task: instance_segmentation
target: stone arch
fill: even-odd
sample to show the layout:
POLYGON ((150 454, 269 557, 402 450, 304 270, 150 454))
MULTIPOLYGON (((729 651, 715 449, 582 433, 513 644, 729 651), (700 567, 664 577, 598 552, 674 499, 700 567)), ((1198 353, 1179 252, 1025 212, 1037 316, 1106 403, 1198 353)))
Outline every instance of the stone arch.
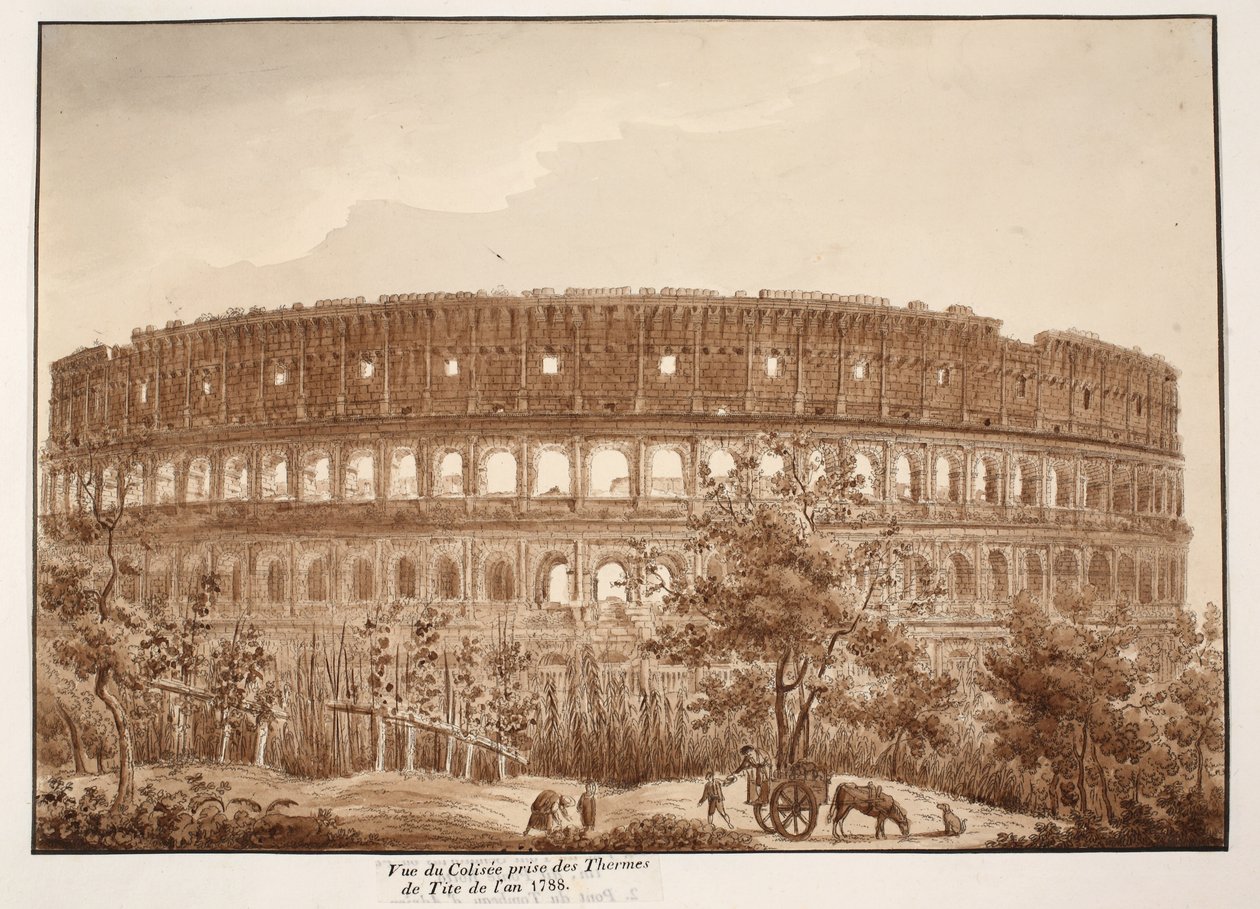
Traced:
POLYGON ((389 499, 414 499, 419 497, 419 479, 415 449, 408 446, 397 446, 390 450, 389 499))
POLYGON ((1041 504, 1041 477, 1040 466, 1036 459, 1029 457, 1018 457, 1015 461, 1012 473, 1012 481, 1011 500, 1021 505, 1028 506, 1036 506, 1041 504))
POLYGON ((624 602, 629 600, 629 575, 625 563, 618 558, 610 557, 603 560, 597 565, 593 576, 594 586, 594 598, 597 603, 610 599, 616 599, 624 602))
POLYGON ((478 472, 481 494, 487 496, 513 496, 517 494, 517 459, 509 448, 502 446, 489 447, 483 454, 478 472))
POLYGON ((1036 552, 1031 551, 1024 553, 1024 564, 1025 590, 1032 596, 1038 599, 1044 595, 1045 589, 1045 569, 1040 554, 1036 552))
POLYGON ((1117 591, 1120 599, 1133 603, 1137 598, 1137 574, 1133 558, 1127 554, 1121 554, 1118 559, 1117 568, 1117 591))
POLYGON ((345 459, 343 473, 343 495, 346 500, 355 501, 363 501, 375 498, 376 492, 376 472, 375 455, 370 449, 360 448, 349 451, 345 459))
POLYGON ((1152 576, 1152 567, 1149 559, 1142 558, 1138 567, 1138 602, 1144 605, 1149 604, 1153 601, 1154 593, 1154 588, 1152 576))
POLYGON ((289 573, 287 560, 280 552, 265 552, 258 557, 258 572, 259 584, 254 589, 262 594, 261 598, 264 603, 275 605, 287 602, 289 586, 289 573))
POLYGON ((343 603, 371 603, 376 597, 376 581, 374 560, 368 551, 351 551, 343 557, 341 565, 341 586, 343 590, 343 603))
POLYGON ((227 501, 243 501, 250 499, 250 473, 247 459, 242 454, 229 454, 223 459, 222 476, 222 498, 227 501))
POLYGON ((1062 548, 1055 554, 1053 564, 1054 594, 1069 593, 1079 592, 1079 562, 1076 553, 1070 549, 1062 548))
POLYGON ((301 463, 302 479, 302 500, 312 502, 327 501, 332 498, 334 489, 332 459, 327 451, 320 449, 304 452, 301 463))
POLYGON ((1088 582, 1093 588, 1098 599, 1105 602, 1112 600, 1112 587, 1111 564, 1110 558, 1107 553, 1101 550, 1094 550, 1090 555, 1088 565, 1088 582))
POLYGON ((775 478, 781 476, 786 467, 784 457, 769 451, 764 451, 759 457, 756 470, 756 487, 758 495, 762 497, 771 497, 774 493, 775 478))
POLYGON ((535 574, 534 592, 537 599, 540 603, 569 604, 573 597, 571 578, 571 569, 569 555, 559 550, 548 550, 539 557, 535 574))
POLYGON ((1001 504, 1001 462, 997 455, 986 453, 976 453, 973 459, 972 492, 972 499, 975 503, 992 505, 1001 504))
POLYGON ((961 454, 955 451, 946 450, 937 452, 933 465, 933 477, 934 499, 939 502, 950 503, 962 502, 962 482, 963 470, 961 454))
POLYGON ((1106 510, 1108 502, 1107 478, 1108 474, 1106 462, 1092 459, 1084 461, 1083 474, 1085 492, 1084 505, 1086 509, 1097 510, 1106 510))
POLYGON ((1075 506, 1075 486, 1076 482, 1074 465, 1069 462, 1061 461, 1053 461, 1049 467, 1047 481, 1047 501, 1052 507, 1069 508, 1075 506))
POLYGON ((146 572, 145 583, 147 597, 165 603, 170 603, 175 593, 174 588, 174 574, 170 559, 163 557, 155 557, 150 559, 146 572))
POLYGON ((177 469, 174 460, 167 460, 160 463, 154 471, 154 504, 160 505, 173 504, 177 501, 177 469))
MULTIPOLYGON (((148 504, 145 493, 145 489, 147 473, 146 465, 140 461, 135 461, 126 468, 121 481, 125 488, 126 502, 130 505, 148 504)), ((119 488, 118 484, 104 484, 103 493, 108 494, 119 488)), ((113 502, 117 504, 117 495, 115 491, 113 502)))
POLYGON ((922 600, 930 595, 935 585, 934 571, 929 560, 923 553, 914 552, 902 559, 901 574, 902 598, 909 601, 914 600, 922 600))
POLYGON ((404 599, 413 599, 419 596, 421 589, 421 581, 417 561, 409 553, 398 556, 393 563, 392 577, 394 593, 396 597, 404 599))
POLYGON ((878 448, 858 443, 851 447, 853 462, 852 469, 856 479, 861 478, 858 482, 857 491, 869 498, 875 500, 883 500, 883 484, 882 453, 878 448))
POLYGON ((678 447, 671 445, 659 445, 651 448, 649 452, 649 495, 655 497, 677 498, 685 496, 686 456, 678 447))
POLYGON ((324 553, 315 552, 303 557, 305 564, 299 563, 299 570, 303 579, 305 600, 316 603, 326 603, 330 601, 331 585, 332 580, 328 556, 324 553))
POLYGON ((622 445, 611 443, 604 443, 593 448, 587 458, 587 470, 588 494, 593 497, 612 498, 628 497, 631 493, 631 475, 630 471, 631 457, 622 445))
POLYGON ((1162 554, 1157 557, 1156 566, 1156 578, 1157 596, 1158 602, 1165 602, 1168 600, 1169 588, 1169 576, 1170 572, 1168 555, 1162 554))
POLYGON ((215 570, 219 577, 221 590, 219 596, 219 602, 226 602, 234 606, 241 604, 245 598, 245 572, 243 566, 244 559, 242 554, 235 551, 216 551, 215 570))
POLYGON ((572 477, 569 451, 558 445, 548 444, 539 447, 534 453, 533 478, 532 488, 534 496, 558 496, 567 497, 572 495, 572 477))
POLYGON ((458 559, 449 552, 438 552, 431 557, 431 574, 433 595, 436 599, 449 602, 463 599, 463 573, 458 559))
POLYGON ((1166 512, 1167 492, 1167 476, 1165 471, 1161 470, 1155 472, 1153 480, 1153 496, 1152 511, 1156 514, 1163 514, 1166 512))
POLYGON ((923 500, 922 462, 917 452, 902 450, 897 453, 893 465, 893 478, 895 498, 900 501, 918 502, 923 500))
POLYGON ((1134 503, 1133 476, 1132 468, 1127 465, 1117 465, 1113 471, 1113 484, 1111 498, 1111 508, 1112 512, 1127 514, 1132 512, 1134 503))
POLYGON ((1152 485, 1151 468, 1139 465, 1135 471, 1135 490, 1136 512, 1144 514, 1150 514, 1152 505, 1152 485))
POLYGON ((185 501, 193 503, 209 501, 212 495, 212 484, 211 463, 210 459, 204 456, 196 456, 189 461, 185 476, 185 501))
POLYGON ((287 455, 283 450, 271 448, 264 451, 260 458, 260 499, 265 500, 277 500, 289 498, 289 471, 287 455))
POLYGON ((716 481, 729 480, 735 472, 736 468, 735 456, 725 447, 719 446, 713 448, 707 455, 705 462, 711 478, 716 481))
POLYGON ((951 601, 964 603, 974 601, 976 597, 975 571, 971 561, 965 554, 958 550, 949 554, 946 559, 948 596, 951 601))
POLYGON ((516 574, 513 560, 505 553, 494 553, 486 559, 483 570, 484 580, 483 598, 493 602, 509 602, 516 599, 516 574))
POLYGON ((462 453, 455 449, 447 447, 438 449, 433 456, 434 496, 458 497, 464 495, 464 461, 462 453))
POLYGON ((991 601, 1000 603, 1008 600, 1010 596, 1010 575, 1008 562, 1005 553, 999 549, 990 549, 987 554, 989 581, 989 594, 991 601))

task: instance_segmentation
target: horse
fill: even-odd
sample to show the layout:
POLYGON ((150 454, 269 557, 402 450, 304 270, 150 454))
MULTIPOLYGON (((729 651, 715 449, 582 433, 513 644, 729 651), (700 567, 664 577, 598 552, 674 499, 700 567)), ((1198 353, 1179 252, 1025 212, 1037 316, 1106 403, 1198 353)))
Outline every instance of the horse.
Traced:
POLYGON ((899 828, 903 837, 910 835, 910 825, 906 814, 891 796, 884 794, 880 788, 872 784, 861 786, 853 784, 841 784, 836 787, 829 814, 834 840, 844 835, 843 821, 853 808, 876 819, 876 838, 885 837, 884 828, 885 821, 891 819, 899 828))

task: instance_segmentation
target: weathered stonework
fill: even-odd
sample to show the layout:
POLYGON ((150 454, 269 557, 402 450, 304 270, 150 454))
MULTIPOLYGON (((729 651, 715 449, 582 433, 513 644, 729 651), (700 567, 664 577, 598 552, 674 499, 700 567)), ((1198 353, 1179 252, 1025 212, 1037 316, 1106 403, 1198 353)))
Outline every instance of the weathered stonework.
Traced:
MULTIPOLYGON (((1072 331, 1043 331, 1030 345, 1001 336, 999 322, 957 305, 940 314, 917 302, 900 309, 877 297, 774 291, 723 298, 709 290, 536 289, 509 297, 467 293, 392 295, 373 304, 347 299, 136 329, 128 346, 87 348, 52 364, 50 437, 150 432, 153 443, 142 464, 118 466, 110 481, 129 476, 160 545, 146 554, 138 591, 182 595, 204 569, 223 575, 225 611, 249 610, 279 630, 332 621, 379 598, 418 595, 455 603, 470 626, 510 613, 556 667, 563 648, 587 638, 639 685, 653 673, 667 685, 682 669, 644 665, 635 647, 657 622, 653 605, 602 580, 610 565, 632 567, 627 537, 675 541, 671 572, 705 571, 678 546, 687 514, 697 507, 698 470, 721 451, 746 451, 760 431, 809 429, 830 458, 843 451, 859 456, 874 511, 896 515, 917 548, 914 564, 905 566, 905 595, 932 569, 949 579, 949 599, 933 616, 912 620, 942 670, 964 668, 980 641, 997 633, 993 607, 1025 587, 1045 600, 1062 587, 1093 583, 1104 602, 1128 596, 1154 632, 1183 604, 1188 531, 1184 518, 1176 370, 1164 361, 1072 331), (597 489, 597 460, 620 457, 626 470, 597 489), (512 488, 489 488, 511 466, 512 488), (562 592, 552 578, 556 565, 568 566, 562 592), (544 462, 564 470, 543 480, 544 462)), ((52 451, 43 465, 42 512, 75 508, 79 495, 67 471, 72 448, 52 451)))

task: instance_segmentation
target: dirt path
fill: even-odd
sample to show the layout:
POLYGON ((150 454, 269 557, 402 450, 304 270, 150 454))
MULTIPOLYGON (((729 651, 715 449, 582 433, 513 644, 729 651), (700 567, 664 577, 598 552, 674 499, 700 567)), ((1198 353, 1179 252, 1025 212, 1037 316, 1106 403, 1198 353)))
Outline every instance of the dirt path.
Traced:
MULTIPOLYGON (((246 766, 195 765, 183 768, 139 767, 137 786, 153 781, 170 787, 180 782, 186 774, 199 771, 208 782, 230 781, 232 797, 250 798, 264 805, 277 798, 290 798, 298 803, 293 813, 313 813, 319 807, 331 808, 345 826, 377 836, 382 851, 518 851, 525 842, 522 834, 533 798, 544 788, 577 797, 583 787, 573 780, 523 776, 495 783, 474 783, 432 774, 366 773, 330 780, 301 780, 274 771, 246 766)), ((968 802, 894 782, 876 780, 904 809, 911 823, 911 837, 901 838, 894 823, 888 822, 886 839, 874 839, 874 820, 853 811, 845 821, 846 838, 834 842, 823 808, 812 837, 792 843, 761 831, 743 799, 742 781, 728 788, 727 811, 737 829, 768 850, 961 849, 981 847, 1002 832, 1031 833, 1038 818, 968 802), (966 831, 959 837, 945 836, 938 802, 947 802, 966 823, 966 831)), ((705 819, 706 809, 696 805, 704 785, 701 780, 651 783, 628 790, 600 790, 596 833, 658 814, 705 819)), ((109 777, 75 777, 76 786, 93 785, 110 790, 109 777)), ((868 782, 835 776, 831 788, 842 782, 868 782)))

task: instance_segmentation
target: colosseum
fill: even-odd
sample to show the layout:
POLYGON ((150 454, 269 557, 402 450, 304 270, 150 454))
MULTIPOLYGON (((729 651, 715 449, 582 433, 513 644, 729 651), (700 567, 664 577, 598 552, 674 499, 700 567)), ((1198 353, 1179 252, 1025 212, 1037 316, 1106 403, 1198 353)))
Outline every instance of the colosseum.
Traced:
MULTIPOLYGON (((249 612, 279 636, 334 622, 385 598, 421 597, 446 603, 466 627, 508 617, 554 668, 575 641, 590 641, 610 671, 624 671, 631 684, 686 690, 692 678, 681 668, 651 664, 637 648, 660 620, 656 603, 622 579, 633 575, 630 537, 677 544, 665 565, 676 577, 709 570, 681 548, 685 519, 696 507, 700 464, 718 471, 763 432, 809 430, 828 450, 854 455, 872 508, 897 518, 915 548, 900 574, 907 600, 930 578, 945 578, 947 594, 931 613, 904 619, 925 642, 937 670, 965 673, 984 641, 1000 633, 995 608, 1023 588, 1046 602, 1058 591, 1090 584, 1102 602, 1130 599, 1149 634, 1157 639, 1184 602, 1189 528, 1184 519, 1176 370, 1165 361, 1076 331, 1043 331, 1030 344, 1001 335, 1001 322, 958 305, 936 312, 917 300, 898 308, 884 298, 775 290, 721 296, 711 290, 620 288, 407 294, 252 309, 134 330, 128 345, 90 347, 58 360, 51 368, 50 439, 108 435, 106 487, 125 482, 155 544, 133 555, 143 572, 126 583, 125 596, 180 595, 207 569, 221 575, 223 615, 249 612), (128 439, 142 433, 149 439, 138 461, 121 463, 128 439)), ((69 467, 77 450, 52 445, 42 463, 41 511, 50 515, 80 507, 69 467)))

